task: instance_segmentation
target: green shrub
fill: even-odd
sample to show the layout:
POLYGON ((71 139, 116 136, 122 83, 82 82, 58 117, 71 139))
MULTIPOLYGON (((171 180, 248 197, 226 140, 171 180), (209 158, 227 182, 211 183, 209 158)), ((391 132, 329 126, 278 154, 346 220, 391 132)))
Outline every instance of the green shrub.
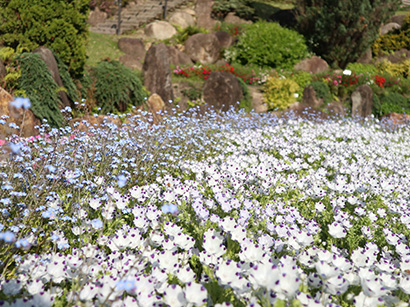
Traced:
POLYGON ((378 70, 375 66, 371 64, 355 63, 349 63, 346 68, 346 69, 351 71, 357 75, 361 74, 369 76, 372 76, 378 74, 378 70))
POLYGON ((294 81, 298 84, 300 89, 299 90, 297 93, 299 95, 299 99, 301 99, 303 95, 303 91, 305 87, 311 83, 312 79, 312 74, 302 71, 294 71, 296 72, 292 72, 289 76, 290 79, 294 81))
POLYGON ((238 16, 245 19, 251 19, 254 13, 254 9, 251 6, 253 0, 215 0, 212 9, 213 15, 222 20, 228 13, 233 12, 238 16))
POLYGON ((409 78, 410 74, 410 60, 406 60, 400 63, 396 63, 394 64, 389 61, 385 60, 386 61, 378 62, 376 66, 379 71, 383 74, 387 74, 393 76, 407 78, 409 78))
POLYGON ((51 127, 60 127, 63 123, 63 118, 59 106, 60 102, 58 94, 59 89, 45 63, 41 58, 40 54, 36 53, 23 53, 14 57, 14 60, 19 66, 21 72, 21 76, 18 81, 18 86, 20 90, 24 90, 26 95, 30 100, 32 105, 30 109, 38 119, 46 119, 48 123, 51 127))
POLYGON ((297 12, 297 25, 298 31, 306 37, 309 46, 314 53, 320 56, 332 66, 335 67, 345 68, 348 63, 354 62, 371 47, 372 43, 376 40, 379 35, 379 31, 381 24, 387 21, 395 12, 399 7, 402 2, 401 0, 365 0, 361 1, 353 0, 338 1, 316 0, 295 0, 295 8, 297 12))
POLYGON ((308 55, 307 48, 305 44, 303 36, 292 30, 283 28, 277 23, 259 21, 245 27, 245 31, 239 38, 237 44, 226 50, 225 55, 228 61, 238 62, 244 65, 251 63, 263 67, 271 67, 276 68, 291 69, 295 64, 308 55))
POLYGON ((280 77, 270 77, 267 81, 264 86, 264 100, 267 105, 269 110, 276 110, 274 109, 282 110, 287 108, 296 101, 296 95, 300 88, 298 84, 294 81, 288 78, 280 77))
POLYGON ((75 102, 80 100, 78 90, 73 80, 68 71, 68 67, 65 64, 55 52, 53 52, 53 54, 56 60, 60 76, 68 97, 71 101, 71 102, 75 102))
POLYGON ((329 87, 326 83, 318 81, 308 84, 315 90, 316 96, 317 98, 321 98, 325 104, 328 104, 332 102, 333 98, 333 97, 330 91, 329 87))
POLYGON ((189 26, 185 28, 183 28, 177 27, 177 34, 176 34, 168 41, 178 44, 184 44, 187 39, 191 36, 198 33, 208 33, 208 30, 205 29, 197 26, 189 26))
POLYGON ((410 49, 410 14, 408 14, 404 21, 403 25, 399 28, 381 36, 376 40, 374 42, 372 46, 372 50, 373 54, 377 56, 390 53, 396 51, 403 49, 410 49))
POLYGON ((138 76, 122 64, 117 61, 110 61, 106 60, 97 64, 97 66, 91 69, 91 75, 94 82, 95 99, 97 102, 97 107, 100 107, 99 113, 104 114, 111 113, 124 112, 128 110, 133 106, 142 104, 147 94, 138 76))
POLYGON ((55 51, 69 68, 72 76, 82 72, 86 58, 86 46, 88 35, 87 21, 89 9, 89 0, 79 0, 75 1, 59 0, 0 0, 0 41, 4 46, 8 46, 16 49, 18 53, 27 51, 29 52, 40 46, 46 46, 55 51))
POLYGON ((236 78, 239 80, 239 81, 242 88, 243 98, 240 102, 239 107, 240 109, 244 109, 246 113, 252 111, 252 97, 250 93, 249 89, 247 85, 243 79, 239 77, 236 78))
POLYGON ((372 112, 376 117, 380 117, 387 114, 394 112, 395 113, 405 113, 410 114, 410 100, 402 95, 396 92, 391 92, 387 91, 382 94, 373 99, 373 108, 372 112))

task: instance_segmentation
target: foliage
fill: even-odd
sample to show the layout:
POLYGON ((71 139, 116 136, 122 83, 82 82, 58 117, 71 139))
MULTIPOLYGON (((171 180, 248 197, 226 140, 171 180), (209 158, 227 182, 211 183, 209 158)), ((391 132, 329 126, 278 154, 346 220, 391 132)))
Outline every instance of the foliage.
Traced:
POLYGON ((277 109, 279 110, 283 110, 287 108, 296 101, 296 95, 300 88, 298 84, 294 81, 288 78, 272 76, 267 81, 264 86, 264 100, 267 105, 269 110, 273 110, 277 109))
POLYGON ((330 92, 330 90, 327 84, 323 82, 318 81, 308 84, 315 90, 316 96, 317 98, 321 98, 325 104, 328 104, 332 102, 333 98, 333 97, 330 92))
POLYGON ((396 29, 385 34, 380 36, 377 40, 375 40, 372 46, 372 50, 373 54, 377 56, 396 51, 403 49, 410 49, 410 14, 408 14, 404 21, 403 25, 398 29, 396 29))
POLYGON ((243 95, 243 99, 240 102, 239 107, 240 109, 244 109, 245 112, 250 112, 252 109, 252 97, 249 90, 248 86, 242 78, 238 77, 237 78, 241 86, 243 95))
POLYGON ((303 91, 305 87, 311 83, 312 79, 312 74, 302 71, 294 71, 289 74, 285 74, 285 76, 290 78, 290 79, 294 81, 298 84, 300 88, 298 92, 297 93, 301 99, 302 95, 303 97, 303 91))
POLYGON ((213 13, 217 18, 222 19, 230 12, 234 12, 238 16, 245 19, 249 19, 253 17, 254 10, 251 6, 253 0, 215 0, 212 9, 213 13))
POLYGON ((355 62, 357 63, 349 63, 346 68, 346 69, 351 71, 357 75, 361 74, 366 75, 376 75, 378 72, 378 70, 375 65, 369 64, 359 63, 355 62))
POLYGON ((393 112, 396 113, 403 113, 410 114, 410 100, 400 94, 396 92, 385 91, 382 95, 376 96, 377 98, 373 100, 374 103, 372 111, 373 114, 378 117, 382 117, 382 116, 393 112))
POLYGON ((191 66, 181 67, 177 66, 173 71, 174 75, 175 75, 187 78, 192 78, 207 79, 212 72, 229 72, 242 79, 245 83, 250 84, 259 84, 264 82, 263 78, 264 78, 267 73, 266 70, 261 69, 257 67, 250 65, 247 67, 236 64, 229 65, 228 63, 224 65, 207 65, 191 66))
POLYGON ((377 68, 381 73, 386 74, 393 76, 405 78, 410 78, 410 59, 409 59, 399 63, 394 63, 394 64, 389 61, 386 60, 378 63, 376 65, 377 68))
POLYGON ((45 63, 41 58, 40 54, 36 53, 22 53, 14 58, 15 62, 18 63, 21 72, 21 76, 18 81, 18 87, 20 90, 24 90, 31 103, 31 109, 35 116, 42 120, 42 119, 46 119, 48 124, 52 127, 60 127, 63 123, 63 119, 59 107, 59 102, 60 104, 58 93, 59 89, 45 63))
POLYGON ((290 69, 299 61, 308 55, 307 48, 303 36, 292 30, 283 28, 277 23, 259 21, 250 25, 246 25, 244 33, 239 38, 237 43, 225 51, 225 56, 228 61, 237 62, 246 65, 252 63, 258 66, 266 67, 290 69))
POLYGON ((177 34, 176 34, 170 39, 169 40, 176 44, 184 44, 187 39, 191 36, 195 34, 202 33, 208 33, 208 30, 202 28, 195 25, 191 26, 189 26, 185 28, 177 27, 177 34))
POLYGON ((0 0, 0 19, 4 21, 0 25, 0 40, 4 46, 8 46, 16 49, 18 53, 26 51, 29 52, 40 46, 46 46, 55 51, 69 68, 71 74, 75 75, 82 72, 86 58, 86 44, 88 35, 87 22, 89 9, 88 4, 89 0, 68 1, 64 0, 34 0, 30 1, 20 0, 0 0))
POLYGON ((230 34, 231 36, 236 37, 241 35, 244 31, 244 27, 240 24, 236 24, 230 23, 222 22, 215 25, 214 30, 216 32, 220 31, 224 31, 230 34))
POLYGON ((106 60, 100 62, 96 67, 92 68, 91 73, 92 79, 94 80, 95 98, 100 109, 100 113, 104 114, 109 113, 124 112, 134 106, 142 104, 147 94, 146 90, 144 89, 140 80, 135 73, 117 61, 112 61, 106 60))
POLYGON ((336 67, 345 68, 348 63, 356 61, 365 51, 369 49, 379 34, 380 26, 392 16, 401 4, 401 0, 368 0, 360 1, 354 0, 338 1, 338 2, 323 0, 295 0, 295 8, 297 12, 297 27, 299 32, 305 36, 311 51, 325 59, 331 66, 336 67))

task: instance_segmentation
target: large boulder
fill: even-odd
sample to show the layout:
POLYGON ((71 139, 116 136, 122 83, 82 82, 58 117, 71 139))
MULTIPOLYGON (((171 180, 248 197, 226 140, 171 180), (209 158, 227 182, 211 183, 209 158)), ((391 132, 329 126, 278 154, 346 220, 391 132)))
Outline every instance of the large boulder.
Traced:
POLYGON ((197 26, 200 27, 210 30, 212 30, 216 23, 216 20, 212 19, 211 14, 212 16, 212 8, 214 1, 210 0, 197 0, 196 3, 195 9, 197 20, 197 26))
POLYGON ((204 65, 209 64, 214 64, 218 60, 220 53, 221 47, 218 38, 214 34, 198 33, 188 38, 185 43, 185 53, 195 62, 199 62, 204 65))
POLYGON ((215 32, 214 34, 217 38, 220 44, 220 47, 225 49, 230 47, 233 44, 234 40, 233 38, 228 32, 224 31, 217 31, 219 32, 215 32))
POLYGON ((382 26, 380 30, 380 34, 382 35, 387 34, 387 33, 396 29, 399 29, 401 27, 400 24, 394 22, 390 22, 382 26))
POLYGON ((141 71, 143 66, 143 62, 142 64, 144 58, 138 58, 134 56, 128 54, 124 54, 119 58, 119 62, 120 62, 127 67, 131 69, 137 70, 141 71))
POLYGON ((312 86, 308 86, 306 87, 305 87, 303 92, 303 96, 302 103, 310 107, 317 108, 318 108, 324 104, 324 102, 322 98, 318 98, 316 93, 313 87, 312 86))
POLYGON ((170 100, 174 100, 171 78, 171 73, 169 59, 169 55, 168 50, 165 44, 161 43, 160 44, 152 45, 148 51, 145 57, 143 68, 144 81, 144 85, 148 91, 149 91, 153 94, 155 93, 159 95, 166 103, 170 100))
POLYGON ((357 87, 355 91, 353 92, 351 97, 352 103, 352 116, 355 117, 366 117, 370 115, 371 115, 372 111, 373 103, 373 92, 370 86, 366 85, 362 85, 358 87, 357 87))
POLYGON ((168 39, 170 38, 177 33, 176 29, 169 23, 165 21, 154 21, 146 26, 144 30, 145 35, 149 37, 154 38, 160 40, 168 39))
POLYGON ((146 51, 145 48, 144 43, 141 39, 137 38, 125 37, 123 37, 118 40, 118 46, 120 50, 127 54, 139 59, 143 60, 145 56, 146 51))
POLYGON ((182 29, 186 28, 190 26, 194 26, 195 25, 195 21, 191 14, 188 13, 183 11, 177 11, 179 12, 175 12, 169 19, 169 22, 182 28, 182 29))
POLYGON ((332 102, 326 106, 326 108, 331 116, 334 117, 342 117, 346 116, 346 111, 342 102, 340 101, 334 101, 332 102))
POLYGON ((218 110, 224 111, 228 111, 232 105, 236 109, 238 109, 239 103, 243 98, 243 94, 241 85, 237 78, 233 74, 226 72, 212 72, 207 79, 204 84, 203 91, 203 98, 207 104, 214 107, 218 110))
POLYGON ((316 56, 307 59, 305 59, 295 65, 294 68, 295 70, 299 70, 312 73, 314 74, 323 72, 329 69, 329 66, 326 61, 316 56))
POLYGON ((250 24, 253 22, 241 18, 237 16, 236 16, 234 12, 229 12, 224 19, 224 22, 230 24, 250 24))
POLYGON ((0 125, 0 139, 3 140, 7 137, 13 135, 13 134, 20 135, 24 137, 34 136, 39 134, 39 130, 34 127, 41 125, 41 121, 36 117, 30 109, 25 110, 22 108, 15 108, 9 104, 14 100, 12 96, 6 91, 0 87, 0 115, 3 116, 4 115, 9 117, 3 120, 7 123, 0 125), (20 129, 15 129, 9 126, 10 123, 15 123, 20 129))
POLYGON ((91 11, 90 10, 89 16, 87 22, 91 27, 94 27, 101 23, 105 22, 105 21, 107 18, 107 13, 103 12, 102 13, 98 7, 96 7, 95 10, 91 11))
MULTIPOLYGON (((64 87, 64 85, 61 79, 59 72, 57 63, 55 58, 51 50, 45 47, 40 47, 33 50, 33 53, 39 53, 41 57, 42 60, 44 61, 48 68, 56 84, 60 87, 64 87)), ((63 107, 70 106, 71 106, 71 104, 66 92, 64 91, 59 91, 58 93, 63 105, 63 107)))
POLYGON ((193 64, 193 63, 190 57, 185 53, 172 46, 167 46, 167 49, 169 54, 169 58, 170 64, 177 66, 180 65, 188 65, 193 64))
POLYGON ((268 107, 267 106, 264 102, 262 87, 260 86, 248 86, 249 91, 252 98, 252 107, 256 113, 263 113, 268 111, 268 107))
POLYGON ((405 20, 407 16, 406 14, 398 14, 400 15, 396 15, 391 18, 390 22, 398 24, 401 26, 403 26, 405 20))
POLYGON ((368 48, 364 54, 362 54, 362 55, 357 61, 358 63, 369 64, 372 62, 372 51, 370 47, 369 50, 368 48))

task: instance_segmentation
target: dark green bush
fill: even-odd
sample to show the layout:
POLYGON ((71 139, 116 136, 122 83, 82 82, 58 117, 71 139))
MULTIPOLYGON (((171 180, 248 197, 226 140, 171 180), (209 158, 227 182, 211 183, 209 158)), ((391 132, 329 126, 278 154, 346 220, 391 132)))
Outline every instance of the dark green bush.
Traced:
POLYGON ((306 37, 309 46, 314 53, 320 56, 328 62, 331 66, 336 67, 345 68, 349 62, 354 62, 371 47, 372 43, 376 40, 379 35, 379 31, 381 24, 387 21, 395 12, 399 7, 402 2, 401 0, 365 0, 361 1, 353 0, 336 1, 322 0, 295 0, 295 7, 297 14, 297 25, 298 31, 306 37))
POLYGON ((312 86, 315 91, 317 99, 318 98, 324 99, 323 100, 326 105, 327 104, 331 103, 333 99, 332 95, 328 86, 326 83, 318 81, 308 84, 310 85, 308 86, 312 86))
POLYGON ((228 61, 237 62, 245 65, 251 63, 263 67, 271 67, 276 68, 291 69, 295 64, 308 55, 307 48, 303 36, 292 30, 283 28, 277 23, 260 21, 246 26, 243 34, 239 38, 237 44, 226 50, 225 55, 228 61))
POLYGON ((124 112, 128 110, 133 106, 142 104, 147 94, 147 93, 137 75, 118 61, 112 61, 104 60, 91 70, 91 76, 94 81, 94 96, 97 103, 97 107, 101 108, 98 113, 104 114, 111 113, 124 112))
POLYGON ((373 108, 372 112, 376 117, 380 117, 387 114, 394 112, 395 113, 403 113, 410 114, 410 100, 397 92, 392 92, 386 91, 378 96, 374 94, 373 104, 373 108))
POLYGON ((212 9, 214 16, 222 20, 228 13, 233 12, 238 16, 245 19, 249 19, 253 18, 254 10, 251 5, 253 1, 251 0, 215 0, 212 9))
POLYGON ((68 71, 68 68, 60 58, 54 51, 53 53, 57 63, 59 73, 68 97, 71 101, 71 102, 75 102, 80 100, 79 96, 79 92, 73 80, 68 71))
POLYGON ((61 59, 69 68, 71 76, 82 73, 86 58, 86 46, 88 35, 87 21, 89 9, 89 0, 0 0, 0 41, 4 46, 8 46, 16 49, 18 53, 26 51, 31 51, 40 46, 46 46, 55 51, 61 59))
POLYGON ((24 90, 25 94, 30 100, 32 105, 30 109, 38 119, 46 119, 48 123, 51 127, 60 127, 63 123, 63 118, 59 106, 60 102, 58 94, 59 89, 57 85, 54 81, 45 63, 41 58, 40 54, 36 53, 23 53, 14 57, 14 60, 18 65, 21 72, 21 75, 18 81, 18 86, 20 90, 24 90))

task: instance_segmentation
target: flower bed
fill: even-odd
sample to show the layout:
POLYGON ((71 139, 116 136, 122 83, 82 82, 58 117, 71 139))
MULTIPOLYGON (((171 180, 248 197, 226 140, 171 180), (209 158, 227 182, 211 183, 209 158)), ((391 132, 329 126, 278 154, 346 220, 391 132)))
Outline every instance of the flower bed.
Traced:
POLYGON ((190 116, 195 110, 167 118, 155 127, 137 118, 119 128, 114 125, 91 129, 89 134, 74 131, 75 127, 49 131, 47 136, 3 144, 13 149, 5 167, 1 168, 0 215, 1 300, 7 305, 64 306, 70 305, 141 306, 167 305, 172 306, 254 306, 313 306, 328 305, 359 306, 396 305, 410 300, 410 259, 409 172, 410 130, 408 126, 390 132, 375 120, 361 123, 349 120, 317 122, 289 117, 285 120, 269 115, 251 114, 251 118, 232 112, 221 114, 210 112, 201 117, 190 116))

